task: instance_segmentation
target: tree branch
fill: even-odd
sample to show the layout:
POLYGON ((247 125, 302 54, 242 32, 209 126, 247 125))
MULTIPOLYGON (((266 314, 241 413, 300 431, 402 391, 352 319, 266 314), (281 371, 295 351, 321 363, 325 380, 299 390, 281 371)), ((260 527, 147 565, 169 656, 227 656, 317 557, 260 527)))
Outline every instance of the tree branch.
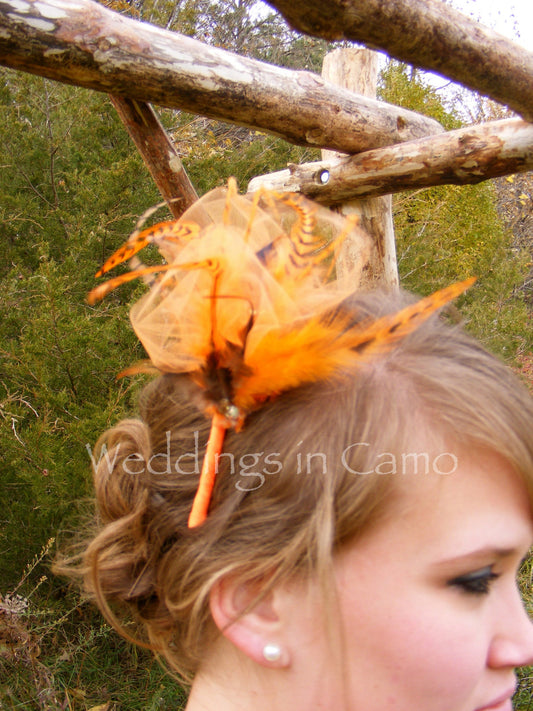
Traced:
POLYGON ((332 85, 310 72, 288 70, 230 53, 163 29, 119 15, 91 0, 0 0, 0 64, 57 80, 144 102, 149 102, 267 131, 296 144, 328 148, 351 153, 438 133, 443 130, 438 122, 410 111, 356 95, 332 85))
POLYGON ((144 160, 157 186, 173 215, 177 219, 199 198, 185 171, 178 153, 175 147, 159 121, 151 106, 144 102, 139 102, 120 97, 109 96, 127 130, 144 160))
POLYGON ((262 186, 273 190, 301 192, 311 198, 329 205, 341 203, 362 196, 378 196, 410 189, 446 184, 475 184, 494 177, 533 170, 533 125, 518 119, 507 119, 490 122, 403 144, 369 151, 335 161, 323 161, 291 166, 286 170, 252 179, 247 189, 252 192, 262 186))
POLYGON ((291 27, 306 34, 331 40, 350 40, 362 43, 371 48, 383 50, 393 57, 449 78, 471 89, 507 105, 528 120, 533 122, 533 54, 511 41, 467 17, 440 0, 327 0, 265 0, 283 15, 291 27))

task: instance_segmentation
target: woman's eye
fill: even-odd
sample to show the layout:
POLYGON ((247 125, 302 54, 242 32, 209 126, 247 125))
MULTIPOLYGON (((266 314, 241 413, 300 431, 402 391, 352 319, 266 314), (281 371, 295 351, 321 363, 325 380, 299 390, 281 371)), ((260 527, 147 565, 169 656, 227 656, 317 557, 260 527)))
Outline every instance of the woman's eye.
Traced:
POLYGON ((484 568, 464 575, 456 577, 448 582, 449 586, 457 587, 464 592, 477 595, 486 594, 490 591, 491 585, 500 575, 494 573, 490 565, 484 568))

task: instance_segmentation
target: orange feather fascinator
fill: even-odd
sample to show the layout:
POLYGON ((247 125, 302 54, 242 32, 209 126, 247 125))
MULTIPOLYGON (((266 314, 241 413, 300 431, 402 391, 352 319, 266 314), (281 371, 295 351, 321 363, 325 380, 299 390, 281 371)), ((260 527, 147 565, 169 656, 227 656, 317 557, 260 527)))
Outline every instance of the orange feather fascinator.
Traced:
MULTIPOLYGON (((227 189, 221 188, 209 192, 176 221, 163 222, 143 230, 142 223, 125 244, 107 260, 97 277, 132 257, 150 242, 156 244, 166 263, 159 266, 138 268, 101 284, 91 291, 87 300, 93 304, 122 283, 137 278, 156 278, 149 291, 130 309, 131 322, 150 359, 150 368, 166 373, 187 373, 202 391, 206 413, 213 419, 199 484, 189 520, 190 528, 201 524, 206 518, 225 431, 228 427, 241 428, 248 413, 285 390, 341 374, 371 356, 386 352, 436 310, 466 289, 475 279, 455 284, 393 314, 371 321, 353 322, 353 315, 343 309, 342 302, 355 288, 343 288, 330 278, 337 250, 347 236, 363 253, 368 247, 368 238, 357 226, 354 218, 345 218, 298 195, 262 191, 250 196, 238 195, 235 181, 230 180, 227 189)), ((134 366, 122 374, 144 371, 146 366, 134 366)))

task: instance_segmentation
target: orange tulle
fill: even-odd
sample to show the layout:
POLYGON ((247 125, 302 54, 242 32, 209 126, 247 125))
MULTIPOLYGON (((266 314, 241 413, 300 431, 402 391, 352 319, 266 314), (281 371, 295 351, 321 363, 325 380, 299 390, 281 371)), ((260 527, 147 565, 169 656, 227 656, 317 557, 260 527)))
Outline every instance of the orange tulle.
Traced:
MULTIPOLYGON (((207 512, 216 470, 216 455, 221 451, 226 427, 241 428, 248 413, 279 393, 306 383, 329 378, 387 350, 437 310, 470 286, 474 279, 459 282, 393 314, 374 321, 355 322, 342 308, 342 303, 359 285, 343 286, 330 278, 337 250, 347 235, 363 261, 369 250, 369 240, 354 221, 315 204, 301 196, 264 191, 251 196, 240 196, 232 179, 226 188, 215 189, 194 204, 180 220, 163 222, 147 228, 141 223, 126 244, 111 256, 97 274, 102 275, 153 242, 167 262, 159 266, 141 267, 96 286, 87 298, 93 304, 110 291, 131 279, 157 276, 155 283, 130 311, 131 323, 149 355, 151 369, 172 373, 188 373, 203 393, 205 411, 213 420, 198 492, 188 525, 195 526, 203 521, 207 512)), ((138 372, 146 366, 134 366, 125 372, 138 372)))

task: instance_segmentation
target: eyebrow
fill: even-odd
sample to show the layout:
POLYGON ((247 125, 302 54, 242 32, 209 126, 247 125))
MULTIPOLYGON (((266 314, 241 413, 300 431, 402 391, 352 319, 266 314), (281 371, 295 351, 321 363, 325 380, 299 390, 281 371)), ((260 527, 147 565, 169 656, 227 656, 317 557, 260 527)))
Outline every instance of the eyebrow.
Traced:
POLYGON ((437 561, 433 567, 444 567, 447 565, 454 565, 461 563, 477 562, 479 559, 492 558, 502 559, 514 556, 526 557, 531 546, 525 547, 520 546, 510 547, 487 546, 478 549, 437 561))

